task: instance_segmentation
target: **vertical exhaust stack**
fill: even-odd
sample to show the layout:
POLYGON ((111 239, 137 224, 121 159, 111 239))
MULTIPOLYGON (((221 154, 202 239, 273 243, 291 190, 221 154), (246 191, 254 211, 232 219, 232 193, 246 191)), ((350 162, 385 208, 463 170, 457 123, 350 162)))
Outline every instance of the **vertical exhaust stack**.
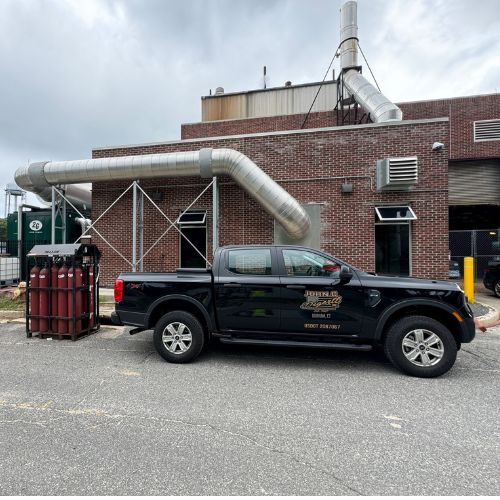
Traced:
POLYGON ((340 58, 344 84, 348 91, 359 104, 369 113, 372 120, 377 123, 379 122, 402 121, 402 111, 374 87, 371 83, 367 81, 359 71, 358 62, 358 48, 357 1, 351 0, 343 4, 341 11, 341 34, 340 58))

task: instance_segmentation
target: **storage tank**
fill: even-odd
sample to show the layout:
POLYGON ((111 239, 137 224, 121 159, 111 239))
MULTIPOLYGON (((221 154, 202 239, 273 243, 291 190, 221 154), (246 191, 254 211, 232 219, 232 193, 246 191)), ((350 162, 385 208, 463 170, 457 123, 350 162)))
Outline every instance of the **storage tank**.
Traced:
MULTIPOLYGON (((52 216, 51 209, 46 209, 42 208, 38 209, 32 208, 31 211, 23 211, 22 238, 23 250, 18 269, 18 274, 21 280, 26 280, 25 256, 35 245, 46 244, 51 244, 51 235, 52 229, 51 220, 52 216)), ((17 258, 18 254, 18 212, 14 212, 7 217, 7 230, 6 255, 17 258)), ((66 243, 73 243, 82 234, 82 225, 75 220, 81 216, 73 210, 67 210, 66 215, 66 243)), ((56 215, 55 245, 62 243, 61 215, 56 215)), ((84 215, 88 216, 84 211, 84 215)))
MULTIPOLYGON (((23 212, 23 232, 22 237, 25 253, 29 251, 35 244, 50 244, 52 227, 51 222, 51 210, 47 209, 33 210, 23 212)), ((9 254, 16 257, 18 253, 18 212, 8 215, 7 226, 7 235, 9 254)), ((72 210, 67 210, 66 217, 66 242, 73 243, 81 234, 81 225, 74 220, 80 216, 72 210)), ((59 214, 56 218, 55 244, 62 243, 61 217, 59 214)))

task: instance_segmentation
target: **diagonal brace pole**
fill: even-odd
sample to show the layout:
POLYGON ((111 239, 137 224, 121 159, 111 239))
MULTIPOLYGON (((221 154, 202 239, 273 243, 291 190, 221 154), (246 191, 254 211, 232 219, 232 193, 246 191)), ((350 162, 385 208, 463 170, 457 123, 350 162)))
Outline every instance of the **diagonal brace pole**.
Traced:
MULTIPOLYGON (((166 231, 165 231, 139 260, 138 263, 142 261, 144 258, 159 242, 172 228, 175 228, 178 232, 195 250, 205 261, 211 268, 211 263, 207 259, 196 247, 182 232, 176 225, 174 221, 173 223, 169 218, 158 206, 142 188, 139 184, 137 187, 141 190, 146 197, 153 205, 163 216, 170 224, 166 231)), ((213 184, 215 182, 212 180, 195 199, 181 214, 182 215, 188 211, 202 196, 213 184)))
MULTIPOLYGON (((120 252, 104 238, 98 230, 93 227, 93 229, 104 242, 123 259, 132 267, 132 263, 120 252)), ((64 196, 60 190, 59 190, 54 186, 55 191, 77 212, 82 218, 85 218, 83 214, 64 196)))

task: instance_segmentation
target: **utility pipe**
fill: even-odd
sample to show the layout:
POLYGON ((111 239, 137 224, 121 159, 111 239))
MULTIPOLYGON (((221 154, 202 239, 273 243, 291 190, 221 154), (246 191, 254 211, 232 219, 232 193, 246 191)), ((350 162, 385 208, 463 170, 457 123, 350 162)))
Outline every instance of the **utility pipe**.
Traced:
POLYGON ((262 206, 285 230, 292 239, 301 239, 309 232, 310 219, 298 202, 245 155, 233 149, 213 149, 209 148, 197 151, 128 156, 97 159, 38 163, 18 169, 15 175, 16 182, 22 188, 39 194, 54 185, 65 184, 69 185, 87 182, 102 182, 158 178, 197 176, 204 178, 225 175, 232 177, 234 181, 262 206))

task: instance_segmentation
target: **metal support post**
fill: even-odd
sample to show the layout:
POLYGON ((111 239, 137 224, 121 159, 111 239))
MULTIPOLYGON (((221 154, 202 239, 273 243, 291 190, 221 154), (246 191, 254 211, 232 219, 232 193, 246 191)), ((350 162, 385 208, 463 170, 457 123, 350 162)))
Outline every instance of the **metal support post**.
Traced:
POLYGON ((61 242, 64 244, 68 243, 67 242, 67 227, 66 229, 67 223, 66 225, 67 219, 66 208, 67 208, 65 196, 60 199, 62 207, 61 214, 61 219, 62 223, 61 228, 61 233, 62 238, 61 242))
POLYGON ((55 186, 52 186, 51 189, 52 198, 51 211, 51 244, 55 246, 56 240, 55 242, 56 226, 56 190, 55 186))
POLYGON ((132 272, 137 272, 137 257, 136 253, 137 239, 137 183, 135 180, 133 184, 132 221, 132 272))
POLYGON ((23 262, 23 220, 23 216, 24 204, 19 204, 18 215, 17 227, 18 235, 17 233, 18 245, 18 251, 19 267, 20 279, 22 272, 21 266, 23 262))
POLYGON ((219 245, 219 182, 217 177, 213 177, 212 196, 212 250, 214 254, 219 245))
POLYGON ((144 194, 142 189, 140 193, 139 204, 139 262, 139 269, 142 273, 144 269, 144 262, 142 258, 144 254, 144 194))
POLYGON ((464 292, 467 298, 469 303, 473 304, 475 303, 474 288, 474 257, 464 257, 464 292))

